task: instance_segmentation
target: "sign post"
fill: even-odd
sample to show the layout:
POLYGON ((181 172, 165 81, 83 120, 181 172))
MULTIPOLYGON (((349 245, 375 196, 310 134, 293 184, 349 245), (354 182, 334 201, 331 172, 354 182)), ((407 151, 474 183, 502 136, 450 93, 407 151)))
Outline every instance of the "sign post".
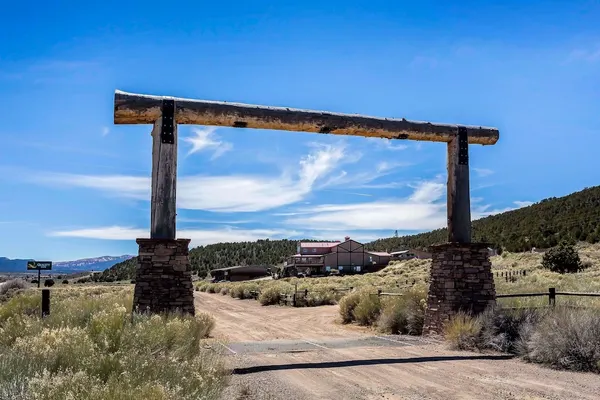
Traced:
POLYGON ((52 262, 50 261, 33 261, 33 260, 27 262, 27 270, 37 270, 38 272, 38 288, 40 288, 41 274, 41 270, 51 270, 52 268, 52 262))

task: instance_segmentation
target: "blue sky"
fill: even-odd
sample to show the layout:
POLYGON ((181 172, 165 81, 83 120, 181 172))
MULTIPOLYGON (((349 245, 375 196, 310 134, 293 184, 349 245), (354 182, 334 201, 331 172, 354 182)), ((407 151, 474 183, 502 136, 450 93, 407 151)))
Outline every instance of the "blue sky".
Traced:
MULTIPOLYGON (((441 122, 499 127, 500 139, 496 146, 470 146, 473 218, 597 185, 600 141, 600 3, 596 1, 409 2, 367 1, 237 2, 102 2, 96 6, 78 2, 11 2, 5 6, 0 33, 0 106, 3 123, 0 127, 0 256, 58 260, 138 252, 134 238, 149 236, 150 125, 113 125, 113 90, 314 109, 441 122)), ((359 240, 430 230, 445 225, 446 148, 443 143, 400 142, 304 133, 183 126, 179 129, 178 237, 192 237, 194 245, 264 238, 306 238, 341 239, 347 234, 359 240)))

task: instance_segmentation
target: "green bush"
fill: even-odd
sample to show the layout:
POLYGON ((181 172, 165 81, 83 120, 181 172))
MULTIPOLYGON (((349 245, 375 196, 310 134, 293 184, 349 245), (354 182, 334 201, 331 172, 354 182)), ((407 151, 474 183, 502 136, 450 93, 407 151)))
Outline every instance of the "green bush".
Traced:
POLYGON ((226 286, 221 288, 220 293, 222 295, 226 295, 230 292, 230 288, 226 286))
POLYGON ((213 283, 206 285, 206 292, 209 293, 213 293, 217 292, 218 286, 217 284, 211 284, 213 283))
POLYGON ((407 312, 404 300, 399 297, 398 297, 383 301, 381 312, 377 321, 377 327, 379 331, 389 334, 403 334, 408 332, 408 323, 407 312))
POLYGON ((244 297, 244 289, 243 284, 235 284, 231 289, 231 297, 239 299, 243 299, 244 297))
POLYGON ((575 273, 581 271, 584 267, 574 246, 563 241, 560 245, 549 250, 543 255, 542 264, 543 267, 557 273, 575 273))
POLYGON ((361 293, 358 291, 354 291, 341 298, 339 302, 339 312, 343 323, 350 323, 354 321, 354 315, 353 311, 359 302, 361 293))
POLYGON ((266 305, 270 305, 279 304, 281 296, 280 295, 280 288, 277 286, 272 286, 266 288, 262 290, 258 298, 259 303, 264 306, 266 305))
POLYGON ((358 324, 363 325, 371 325, 375 324, 380 313, 381 307, 379 296, 365 292, 363 292, 360 296, 358 303, 353 311, 354 318, 358 324))
POLYGON ((243 285, 243 291, 242 295, 244 299, 249 299, 253 298, 251 292, 255 291, 254 292, 259 290, 259 285, 255 283, 247 283, 243 285))

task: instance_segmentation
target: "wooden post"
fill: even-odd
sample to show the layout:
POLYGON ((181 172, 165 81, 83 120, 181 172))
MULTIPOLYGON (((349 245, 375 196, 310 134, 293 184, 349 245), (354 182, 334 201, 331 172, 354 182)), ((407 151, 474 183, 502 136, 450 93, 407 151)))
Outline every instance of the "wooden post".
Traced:
POLYGON ((556 289, 554 288, 549 288, 549 305, 553 307, 555 306, 556 293, 556 289))
POLYGON ((174 118, 174 101, 164 100, 162 108, 163 112, 161 117, 155 121, 152 133, 153 140, 152 161, 151 227, 151 239, 175 239, 176 235, 176 189, 177 167, 177 125, 174 118))
POLYGON ((465 243, 471 243, 471 225, 470 202, 468 151, 468 137, 466 128, 459 127, 456 135, 448 143, 448 171, 447 194, 448 242, 465 243))

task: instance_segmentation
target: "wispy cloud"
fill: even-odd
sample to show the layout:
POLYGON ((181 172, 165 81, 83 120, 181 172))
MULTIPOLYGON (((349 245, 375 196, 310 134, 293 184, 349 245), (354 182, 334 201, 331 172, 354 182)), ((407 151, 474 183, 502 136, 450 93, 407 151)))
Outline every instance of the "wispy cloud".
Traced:
POLYGON ((573 50, 568 56, 566 60, 567 63, 575 62, 579 62, 594 63, 600 61, 600 45, 586 49, 581 48, 573 50))
MULTIPOLYGON (((291 231, 272 229, 240 229, 226 228, 228 229, 205 230, 193 229, 189 230, 183 229, 177 232, 178 238, 185 238, 192 239, 192 246, 196 246, 224 242, 235 242, 252 241, 269 238, 274 239, 287 238, 299 234, 295 231, 291 231)), ((53 237, 86 238, 90 239, 113 240, 134 240, 137 238, 149 237, 149 229, 146 229, 116 225, 112 226, 66 230, 51 231, 47 235, 53 237)))
POLYGON ((213 151, 211 159, 216 159, 228 151, 229 151, 234 147, 231 143, 220 140, 219 139, 215 132, 217 128, 213 127, 205 127, 203 128, 194 128, 192 131, 194 136, 182 138, 184 141, 191 144, 191 148, 188 152, 189 155, 202 151, 209 150, 213 151))
POLYGON ((382 149, 390 150, 394 151, 401 150, 405 150, 409 146, 403 143, 398 143, 399 141, 395 141, 390 139, 378 138, 365 138, 376 146, 382 149))
MULTIPOLYGON (((328 176, 344 158, 344 148, 335 146, 321 146, 301 159, 296 173, 283 173, 278 176, 264 175, 194 176, 184 176, 177 180, 178 208, 221 212, 249 212, 266 210, 301 201, 315 188, 320 180, 328 176)), ((41 173, 32 178, 39 182, 62 187, 80 187, 98 190, 108 195, 150 201, 150 177, 119 175, 89 175, 41 173)))
POLYGON ((493 174, 494 172, 493 170, 482 168, 473 168, 473 170, 479 178, 480 177, 485 177, 493 174))
POLYGON ((350 173, 344 170, 341 170, 322 183, 321 187, 331 187, 356 188, 364 189, 369 188, 373 188, 373 182, 383 177, 392 173, 395 169, 409 166, 413 164, 406 162, 393 162, 381 161, 375 165, 375 170, 358 171, 354 171, 350 173))
POLYGON ((492 206, 489 204, 477 204, 484 200, 480 198, 476 198, 471 200, 472 206, 472 220, 477 219, 506 212, 515 210, 532 205, 534 202, 524 201, 514 201, 513 203, 515 206, 498 209, 491 209, 492 206))
POLYGON ((102 136, 106 136, 108 135, 110 131, 109 127, 105 126, 102 129, 101 134, 102 132, 102 136))
POLYGON ((416 231, 435 229, 442 226, 446 223, 445 204, 439 201, 445 193, 445 184, 435 181, 426 181, 415 185, 413 193, 406 198, 347 204, 327 204, 305 209, 299 209, 300 215, 293 216, 284 221, 291 226, 303 227, 307 229, 318 230, 334 227, 340 230, 396 230, 394 229, 416 231))

